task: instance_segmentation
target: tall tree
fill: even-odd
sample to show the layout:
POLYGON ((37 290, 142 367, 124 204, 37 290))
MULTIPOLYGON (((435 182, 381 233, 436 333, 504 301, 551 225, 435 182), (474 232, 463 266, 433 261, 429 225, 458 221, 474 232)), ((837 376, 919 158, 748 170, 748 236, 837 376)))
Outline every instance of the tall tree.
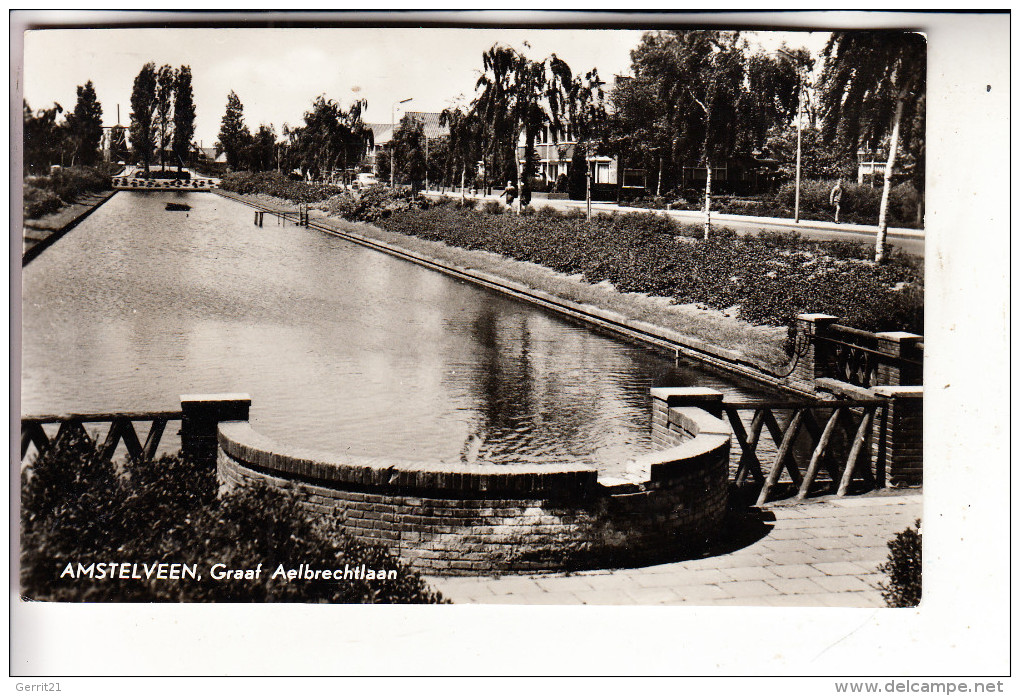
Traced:
POLYGON ((362 121, 361 114, 367 103, 363 100, 357 101, 345 110, 340 104, 320 94, 313 103, 312 108, 304 114, 304 125, 284 133, 290 137, 301 168, 314 178, 329 176, 339 169, 345 181, 351 169, 361 161, 372 144, 372 130, 362 121))
POLYGON ((177 72, 174 94, 172 149, 180 172, 191 151, 191 143, 195 130, 195 118, 196 114, 194 100, 190 66, 182 66, 177 72))
MULTIPOLYGON (((918 33, 865 31, 834 31, 822 52, 824 61, 820 87, 823 135, 851 151, 861 146, 875 150, 888 137, 888 156, 879 216, 875 260, 880 264, 884 259, 889 195, 899 147, 907 148, 924 134, 902 124, 915 124, 915 116, 923 113, 923 97, 926 86, 926 43, 924 37, 918 33)), ((923 160, 923 143, 919 151, 923 160)))
POLYGON ((761 147, 772 125, 791 119, 797 107, 799 79, 795 61, 759 53, 753 54, 737 32, 698 30, 659 33, 648 37, 631 57, 656 84, 658 98, 664 105, 665 119, 675 158, 700 162, 706 171, 705 200, 705 238, 709 236, 711 228, 711 197, 713 168, 736 154, 761 147))
POLYGON ((448 171, 451 182, 459 180, 462 187, 466 187, 469 174, 474 181, 474 171, 477 161, 481 158, 482 134, 482 125, 475 113, 457 107, 444 109, 440 116, 440 124, 449 128, 449 152, 448 171))
POLYGON ((102 108, 97 98, 93 84, 91 80, 83 86, 77 86, 77 101, 73 112, 68 115, 67 122, 69 141, 72 151, 72 162, 90 166, 96 162, 99 156, 99 149, 102 138, 102 108))
POLYGON ((222 118, 217 151, 226 153, 228 166, 236 170, 244 166, 243 159, 244 150, 250 143, 253 137, 244 122, 243 105, 235 92, 231 91, 228 96, 225 114, 222 118))
POLYGON ((172 113, 174 102, 174 95, 177 78, 176 72, 170 65, 164 65, 158 71, 157 78, 155 121, 157 125, 158 139, 158 148, 161 168, 165 168, 166 153, 171 147, 174 123, 172 113))
POLYGON ((424 182, 426 172, 425 139, 424 125, 417 117, 405 115, 394 132, 390 142, 391 155, 394 159, 394 163, 398 182, 408 182, 414 191, 420 190, 424 182))
POLYGON ((46 174, 50 165, 60 161, 62 141, 64 137, 62 124, 58 122, 58 116, 64 109, 56 103, 49 109, 32 110, 27 101, 23 101, 24 137, 23 168, 27 174, 46 174))
POLYGON ((131 99, 132 111, 130 115, 130 138, 136 161, 141 161, 147 175, 149 171, 154 148, 153 125, 153 117, 156 100, 156 72, 154 63, 149 63, 144 65, 134 81, 131 99))
POLYGON ((574 77, 568 65, 554 54, 542 61, 533 61, 515 49, 496 44, 483 54, 483 72, 476 84, 477 95, 472 110, 487 127, 487 151, 492 161, 492 169, 512 180, 520 179, 522 204, 530 200, 531 180, 537 172, 536 140, 543 127, 549 126, 554 139, 572 127, 576 131, 584 114, 593 115, 578 102, 587 88, 590 94, 599 93, 597 73, 590 71, 588 83, 574 77), (517 146, 523 135, 524 161, 522 172, 517 172, 517 146))

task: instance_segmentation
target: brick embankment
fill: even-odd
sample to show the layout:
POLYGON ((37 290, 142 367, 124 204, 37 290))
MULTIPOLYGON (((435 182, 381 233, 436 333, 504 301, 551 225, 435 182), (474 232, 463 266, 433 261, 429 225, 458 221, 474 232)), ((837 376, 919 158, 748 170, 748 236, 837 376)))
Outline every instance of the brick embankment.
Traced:
POLYGON ((886 579, 876 568, 888 557, 887 541, 921 517, 923 497, 917 492, 815 501, 805 504, 769 507, 757 513, 758 519, 748 523, 750 536, 760 538, 734 551, 697 559, 630 569, 588 571, 569 574, 460 578, 428 578, 431 586, 456 603, 503 604, 588 604, 629 605, 660 604, 834 607, 885 607, 878 585, 886 579))

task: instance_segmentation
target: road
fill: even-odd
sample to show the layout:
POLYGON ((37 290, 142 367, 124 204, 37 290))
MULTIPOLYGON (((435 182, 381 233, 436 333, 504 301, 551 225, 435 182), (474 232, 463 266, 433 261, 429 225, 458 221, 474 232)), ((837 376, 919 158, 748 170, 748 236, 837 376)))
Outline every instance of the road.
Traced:
MULTIPOLYGON (((740 234, 756 233, 762 230, 790 232, 797 232, 810 239, 827 240, 844 240, 861 242, 873 245, 878 227, 873 226, 811 221, 795 222, 791 219, 763 218, 712 213, 713 224, 730 228, 740 234)), ((925 237, 923 230, 888 228, 887 240, 890 245, 911 254, 923 257, 925 237)), ((697 211, 666 211, 656 210, 650 212, 665 213, 679 222, 694 224, 704 224, 704 213, 697 211)), ((533 206, 549 206, 559 210, 585 207, 584 201, 536 199, 531 202, 533 206)), ((636 212, 646 210, 607 203, 592 203, 592 212, 636 212)), ((498 200, 498 195, 479 197, 483 200, 498 200)), ((442 192, 433 190, 427 193, 431 196, 442 196, 442 192)), ((459 197, 459 193, 445 192, 448 197, 459 197)))

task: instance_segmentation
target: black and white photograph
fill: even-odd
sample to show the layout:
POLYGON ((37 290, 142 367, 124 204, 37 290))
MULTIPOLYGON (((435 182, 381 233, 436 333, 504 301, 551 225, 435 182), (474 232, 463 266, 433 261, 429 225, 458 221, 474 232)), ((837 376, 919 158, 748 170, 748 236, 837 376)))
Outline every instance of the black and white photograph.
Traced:
MULTIPOLYGON (((372 620, 353 605, 438 605, 415 619, 435 623, 472 605, 470 617, 512 604, 549 632, 557 622, 542 614, 575 607, 570 616, 653 607, 684 632, 684 618, 726 617, 749 632, 731 640, 717 621, 705 640, 748 647, 757 630, 765 650, 748 664, 756 674, 913 674, 910 663, 895 667, 896 642, 869 641, 873 668, 852 663, 853 640, 839 644, 863 626, 921 621, 943 591, 926 571, 958 551, 946 517, 994 484, 993 462, 971 461, 955 414, 978 408, 963 398, 1003 379, 968 373, 958 383, 960 364, 1003 361, 1008 337, 1006 277, 986 266, 985 298, 972 297, 974 317, 989 316, 985 358, 942 341, 982 271, 962 266, 976 256, 1008 253, 1008 214, 988 208, 966 234, 979 249, 950 254, 945 229, 963 232, 969 187, 1009 176, 982 168, 980 179, 950 182, 940 159, 954 107, 985 111, 990 133, 1008 133, 1008 14, 949 17, 849 12, 572 15, 571 13, 11 13, 12 619, 25 622, 25 659, 11 673, 45 674, 44 644, 58 613, 75 604, 103 620, 124 611, 231 612, 241 623, 273 604, 274 616, 372 620), (975 72, 964 93, 938 51, 980 45, 987 32, 987 74, 975 72), (785 623, 824 633, 811 655, 780 655, 765 629, 785 623), (20 411, 20 459, 15 458, 13 410, 20 411)), ((206 662, 181 674, 302 673, 301 667, 206 662)), ((739 650, 680 671, 702 675, 739 673, 739 650)), ((975 676, 1006 673, 998 654, 974 658, 975 676)), ((459 673, 413 661, 388 673, 459 673)), ((533 673, 523 662, 478 670, 500 674, 533 673)), ((997 151, 986 142, 972 153, 986 165, 997 151)), ((360 670, 337 656, 326 673, 360 670)), ((994 441, 1006 470, 1005 430, 994 441)))

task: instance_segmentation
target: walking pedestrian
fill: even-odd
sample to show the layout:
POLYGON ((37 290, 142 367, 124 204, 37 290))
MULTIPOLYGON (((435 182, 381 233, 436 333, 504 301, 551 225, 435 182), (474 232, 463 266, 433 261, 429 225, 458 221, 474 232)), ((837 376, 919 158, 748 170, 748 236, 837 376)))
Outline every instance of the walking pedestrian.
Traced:
POLYGON ((834 206, 834 222, 838 223, 839 221, 840 204, 843 191, 842 186, 842 180, 840 177, 830 192, 830 204, 834 206))
POLYGON ((512 207, 513 202, 517 197, 518 191, 513 182, 508 180, 507 185, 504 191, 499 197, 506 197, 506 204, 508 208, 512 210, 513 206, 512 207))

